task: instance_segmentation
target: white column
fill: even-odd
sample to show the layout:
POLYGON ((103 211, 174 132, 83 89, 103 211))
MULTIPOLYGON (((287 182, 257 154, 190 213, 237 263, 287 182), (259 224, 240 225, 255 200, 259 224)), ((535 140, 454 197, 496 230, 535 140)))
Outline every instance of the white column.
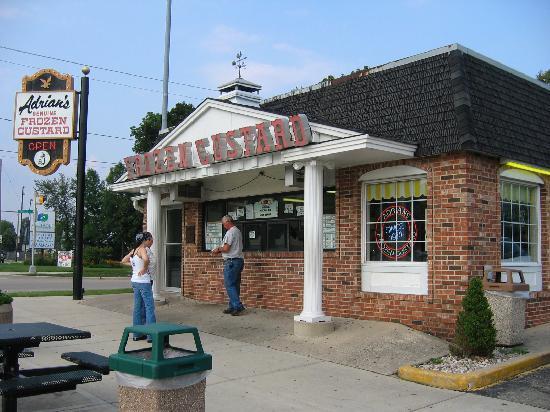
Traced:
POLYGON ((322 226, 323 206, 323 165, 318 161, 312 160, 305 163, 304 196, 304 276, 303 309, 300 315, 295 316, 295 321, 299 321, 312 323, 321 322, 328 322, 332 319, 324 314, 322 307, 322 284, 323 262, 322 226))
POLYGON ((162 299, 159 292, 161 279, 160 268, 159 264, 161 248, 160 249, 161 239, 161 199, 160 188, 152 186, 148 188, 147 197, 147 231, 151 233, 153 237, 153 244, 151 248, 155 258, 153 262, 155 266, 154 268, 155 278, 153 285, 153 291, 154 299, 158 300, 162 299))

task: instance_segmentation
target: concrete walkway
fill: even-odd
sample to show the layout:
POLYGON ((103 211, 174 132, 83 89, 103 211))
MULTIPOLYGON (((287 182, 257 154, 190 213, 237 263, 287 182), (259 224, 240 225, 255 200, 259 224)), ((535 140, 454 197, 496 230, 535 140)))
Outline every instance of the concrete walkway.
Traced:
MULTIPOLYGON (((400 380, 392 374, 400 364, 421 361, 445 352, 446 343, 396 324, 342 319, 336 319, 337 330, 328 337, 305 340, 292 337, 292 314, 260 310, 247 310, 245 316, 233 317, 221 313, 222 305, 202 304, 180 298, 168 298, 168 304, 157 308, 158 320, 194 325, 199 328, 205 351, 213 355, 213 370, 207 380, 206 402, 208 411, 367 411, 429 411, 534 411, 539 409, 517 403, 428 387, 400 380)), ((79 303, 66 297, 32 298, 16 298, 14 302, 15 322, 46 321, 91 331, 92 339, 78 341, 42 343, 35 351, 35 358, 21 359, 22 367, 55 366, 65 363, 59 357, 61 353, 71 350, 88 350, 107 355, 116 352, 123 328, 131 323, 131 295, 91 296, 79 303)), ((75 391, 19 399, 20 410, 37 411, 96 411, 117 410, 117 386, 112 373, 101 382, 82 385, 75 391)), ((550 342, 550 328, 530 329, 530 340, 544 346, 550 342)))

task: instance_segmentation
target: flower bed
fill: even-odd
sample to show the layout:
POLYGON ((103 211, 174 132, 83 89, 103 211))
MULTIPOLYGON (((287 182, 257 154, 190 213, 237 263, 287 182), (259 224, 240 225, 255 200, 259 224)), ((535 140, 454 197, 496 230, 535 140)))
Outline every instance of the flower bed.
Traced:
POLYGON ((466 373, 494 366, 507 361, 511 360, 527 353, 527 351, 520 348, 498 348, 494 350, 492 358, 479 357, 467 358, 461 358, 451 355, 447 355, 440 358, 434 358, 427 362, 417 366, 421 369, 451 373, 466 373))

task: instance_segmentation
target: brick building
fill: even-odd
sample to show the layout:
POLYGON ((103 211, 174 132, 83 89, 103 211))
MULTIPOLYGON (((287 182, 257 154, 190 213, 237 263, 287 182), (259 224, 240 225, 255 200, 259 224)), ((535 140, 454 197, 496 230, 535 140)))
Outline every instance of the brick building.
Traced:
POLYGON ((171 291, 202 301, 225 303, 221 259, 210 254, 222 238, 221 216, 231 213, 244 235, 245 259, 241 295, 246 306, 299 312, 294 321, 312 324, 329 323, 332 316, 397 322, 447 339, 452 336, 458 311, 470 277, 481 276, 486 265, 522 268, 530 287, 526 316, 527 327, 550 322, 550 87, 461 46, 451 45, 259 102, 259 86, 240 78, 220 87, 220 99, 206 99, 194 112, 159 142, 149 154, 125 158, 128 172, 112 189, 136 193, 135 206, 145 212, 148 230, 153 232, 159 265, 155 292, 171 291))

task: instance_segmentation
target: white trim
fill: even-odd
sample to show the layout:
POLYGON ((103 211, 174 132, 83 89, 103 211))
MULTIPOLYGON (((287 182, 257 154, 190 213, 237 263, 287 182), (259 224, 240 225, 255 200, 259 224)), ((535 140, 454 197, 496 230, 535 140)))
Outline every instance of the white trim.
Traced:
POLYGON ((416 177, 427 176, 427 171, 414 167, 405 165, 401 165, 399 166, 387 167, 379 169, 374 170, 366 173, 361 176, 358 180, 364 182, 379 182, 389 180, 395 180, 401 178, 405 178, 408 180, 412 179, 416 177))
POLYGON ((390 262, 368 262, 362 265, 362 278, 361 291, 368 292, 404 294, 424 295, 428 295, 428 266, 427 262, 411 262, 406 264, 390 262))
POLYGON ((540 185, 544 185, 544 181, 539 176, 534 173, 528 171, 512 168, 508 168, 506 169, 501 169, 500 174, 501 178, 503 178, 525 183, 526 182, 532 183, 540 185))
MULTIPOLYGON (((536 205, 537 233, 537 262, 524 262, 502 261, 502 246, 500 252, 501 257, 500 261, 502 267, 521 269, 524 273, 525 281, 530 287, 530 291, 542 291, 542 222, 541 207, 540 186, 544 184, 541 178, 533 173, 517 169, 509 168, 511 169, 502 169, 500 173, 500 183, 521 184, 525 186, 534 187, 536 191, 536 205)), ((501 242, 502 244, 503 233, 500 233, 501 242)), ((502 228, 502 219, 500 222, 502 228)), ((500 184, 499 186, 499 194, 500 192, 500 184)))
POLYGON ((289 163, 300 162, 312 159, 325 157, 337 154, 359 150, 369 149, 386 151, 409 157, 414 157, 414 153, 416 149, 416 145, 405 144, 378 138, 370 136, 367 134, 349 137, 345 139, 336 139, 313 145, 287 150, 282 152, 283 162, 289 163))

